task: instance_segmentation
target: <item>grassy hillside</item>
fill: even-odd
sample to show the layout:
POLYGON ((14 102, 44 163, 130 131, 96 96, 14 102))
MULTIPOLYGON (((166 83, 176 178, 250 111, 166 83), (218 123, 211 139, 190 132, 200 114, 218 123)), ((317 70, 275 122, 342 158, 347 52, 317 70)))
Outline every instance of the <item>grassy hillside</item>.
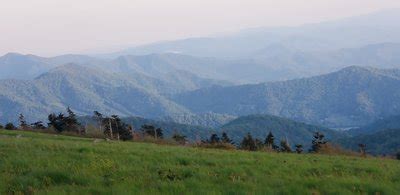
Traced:
POLYGON ((74 194, 105 193, 123 194, 130 193, 166 194, 237 193, 256 193, 260 194, 271 193, 319 194, 334 193, 338 194, 361 193, 397 194, 400 190, 400 165, 399 161, 370 158, 365 159, 352 157, 315 155, 279 154, 256 152, 232 151, 155 145, 144 143, 95 141, 90 139, 16 131, 0 131, 0 194, 23 192, 28 192, 55 194, 63 194, 70 193, 74 194))

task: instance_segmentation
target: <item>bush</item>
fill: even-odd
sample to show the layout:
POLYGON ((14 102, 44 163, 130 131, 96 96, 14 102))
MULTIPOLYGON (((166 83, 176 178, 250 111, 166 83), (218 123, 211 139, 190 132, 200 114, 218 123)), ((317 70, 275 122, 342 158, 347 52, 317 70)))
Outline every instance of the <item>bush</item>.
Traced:
POLYGON ((396 155, 396 159, 399 160, 400 160, 400 150, 396 155))
POLYGON ((361 154, 353 151, 346 150, 337 145, 333 145, 329 143, 325 143, 327 144, 321 145, 321 146, 317 153, 320 154, 337 155, 355 156, 361 156, 361 154))
POLYGON ((5 129, 8 130, 16 130, 16 128, 13 123, 8 123, 5 125, 5 129))

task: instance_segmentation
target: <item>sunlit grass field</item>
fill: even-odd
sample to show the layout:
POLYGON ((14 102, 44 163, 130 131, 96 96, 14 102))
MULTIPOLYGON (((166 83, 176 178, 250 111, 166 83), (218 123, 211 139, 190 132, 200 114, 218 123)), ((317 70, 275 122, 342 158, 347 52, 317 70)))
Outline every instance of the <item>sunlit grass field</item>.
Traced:
POLYGON ((339 156, 311 155, 237 151, 158 145, 148 143, 95 141, 92 139, 28 132, 0 130, 0 194, 21 193, 54 194, 122 194, 142 193, 151 194, 262 194, 270 193, 297 194, 400 194, 400 161, 386 159, 339 156))

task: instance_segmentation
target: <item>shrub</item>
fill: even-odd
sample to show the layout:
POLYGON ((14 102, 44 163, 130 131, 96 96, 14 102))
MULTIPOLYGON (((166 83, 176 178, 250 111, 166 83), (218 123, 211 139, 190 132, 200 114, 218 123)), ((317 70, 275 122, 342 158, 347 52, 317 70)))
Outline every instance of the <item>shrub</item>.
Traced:
POLYGON ((13 123, 8 123, 5 125, 5 129, 8 130, 16 130, 16 128, 13 123))
POLYGON ((399 160, 400 160, 400 150, 396 155, 396 159, 399 160))

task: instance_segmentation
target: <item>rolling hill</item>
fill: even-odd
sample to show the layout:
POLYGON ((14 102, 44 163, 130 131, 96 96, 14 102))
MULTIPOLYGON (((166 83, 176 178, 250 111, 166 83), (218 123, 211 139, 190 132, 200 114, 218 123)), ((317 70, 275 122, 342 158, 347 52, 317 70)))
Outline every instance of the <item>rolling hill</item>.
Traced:
POLYGON ((206 88, 180 94, 174 97, 174 101, 195 113, 213 112, 218 113, 236 115, 261 114, 270 114, 289 118, 300 121, 332 127, 355 126, 360 126, 365 125, 378 118, 393 115, 400 113, 400 70, 396 69, 380 69, 356 67, 352 66, 330 74, 307 78, 278 82, 272 82, 260 84, 225 87, 216 87, 206 88))
POLYGON ((331 140, 345 137, 345 135, 341 133, 324 127, 320 127, 303 123, 280 117, 268 115, 251 115, 240 117, 220 127, 219 129, 221 132, 225 132, 230 136, 231 136, 236 143, 240 143, 241 139, 248 133, 251 133, 253 137, 260 139, 263 142, 270 131, 275 137, 275 143, 279 144, 280 141, 285 139, 294 147, 295 144, 301 144, 307 149, 311 144, 312 139, 315 132, 321 132, 326 136, 327 140, 331 140))

